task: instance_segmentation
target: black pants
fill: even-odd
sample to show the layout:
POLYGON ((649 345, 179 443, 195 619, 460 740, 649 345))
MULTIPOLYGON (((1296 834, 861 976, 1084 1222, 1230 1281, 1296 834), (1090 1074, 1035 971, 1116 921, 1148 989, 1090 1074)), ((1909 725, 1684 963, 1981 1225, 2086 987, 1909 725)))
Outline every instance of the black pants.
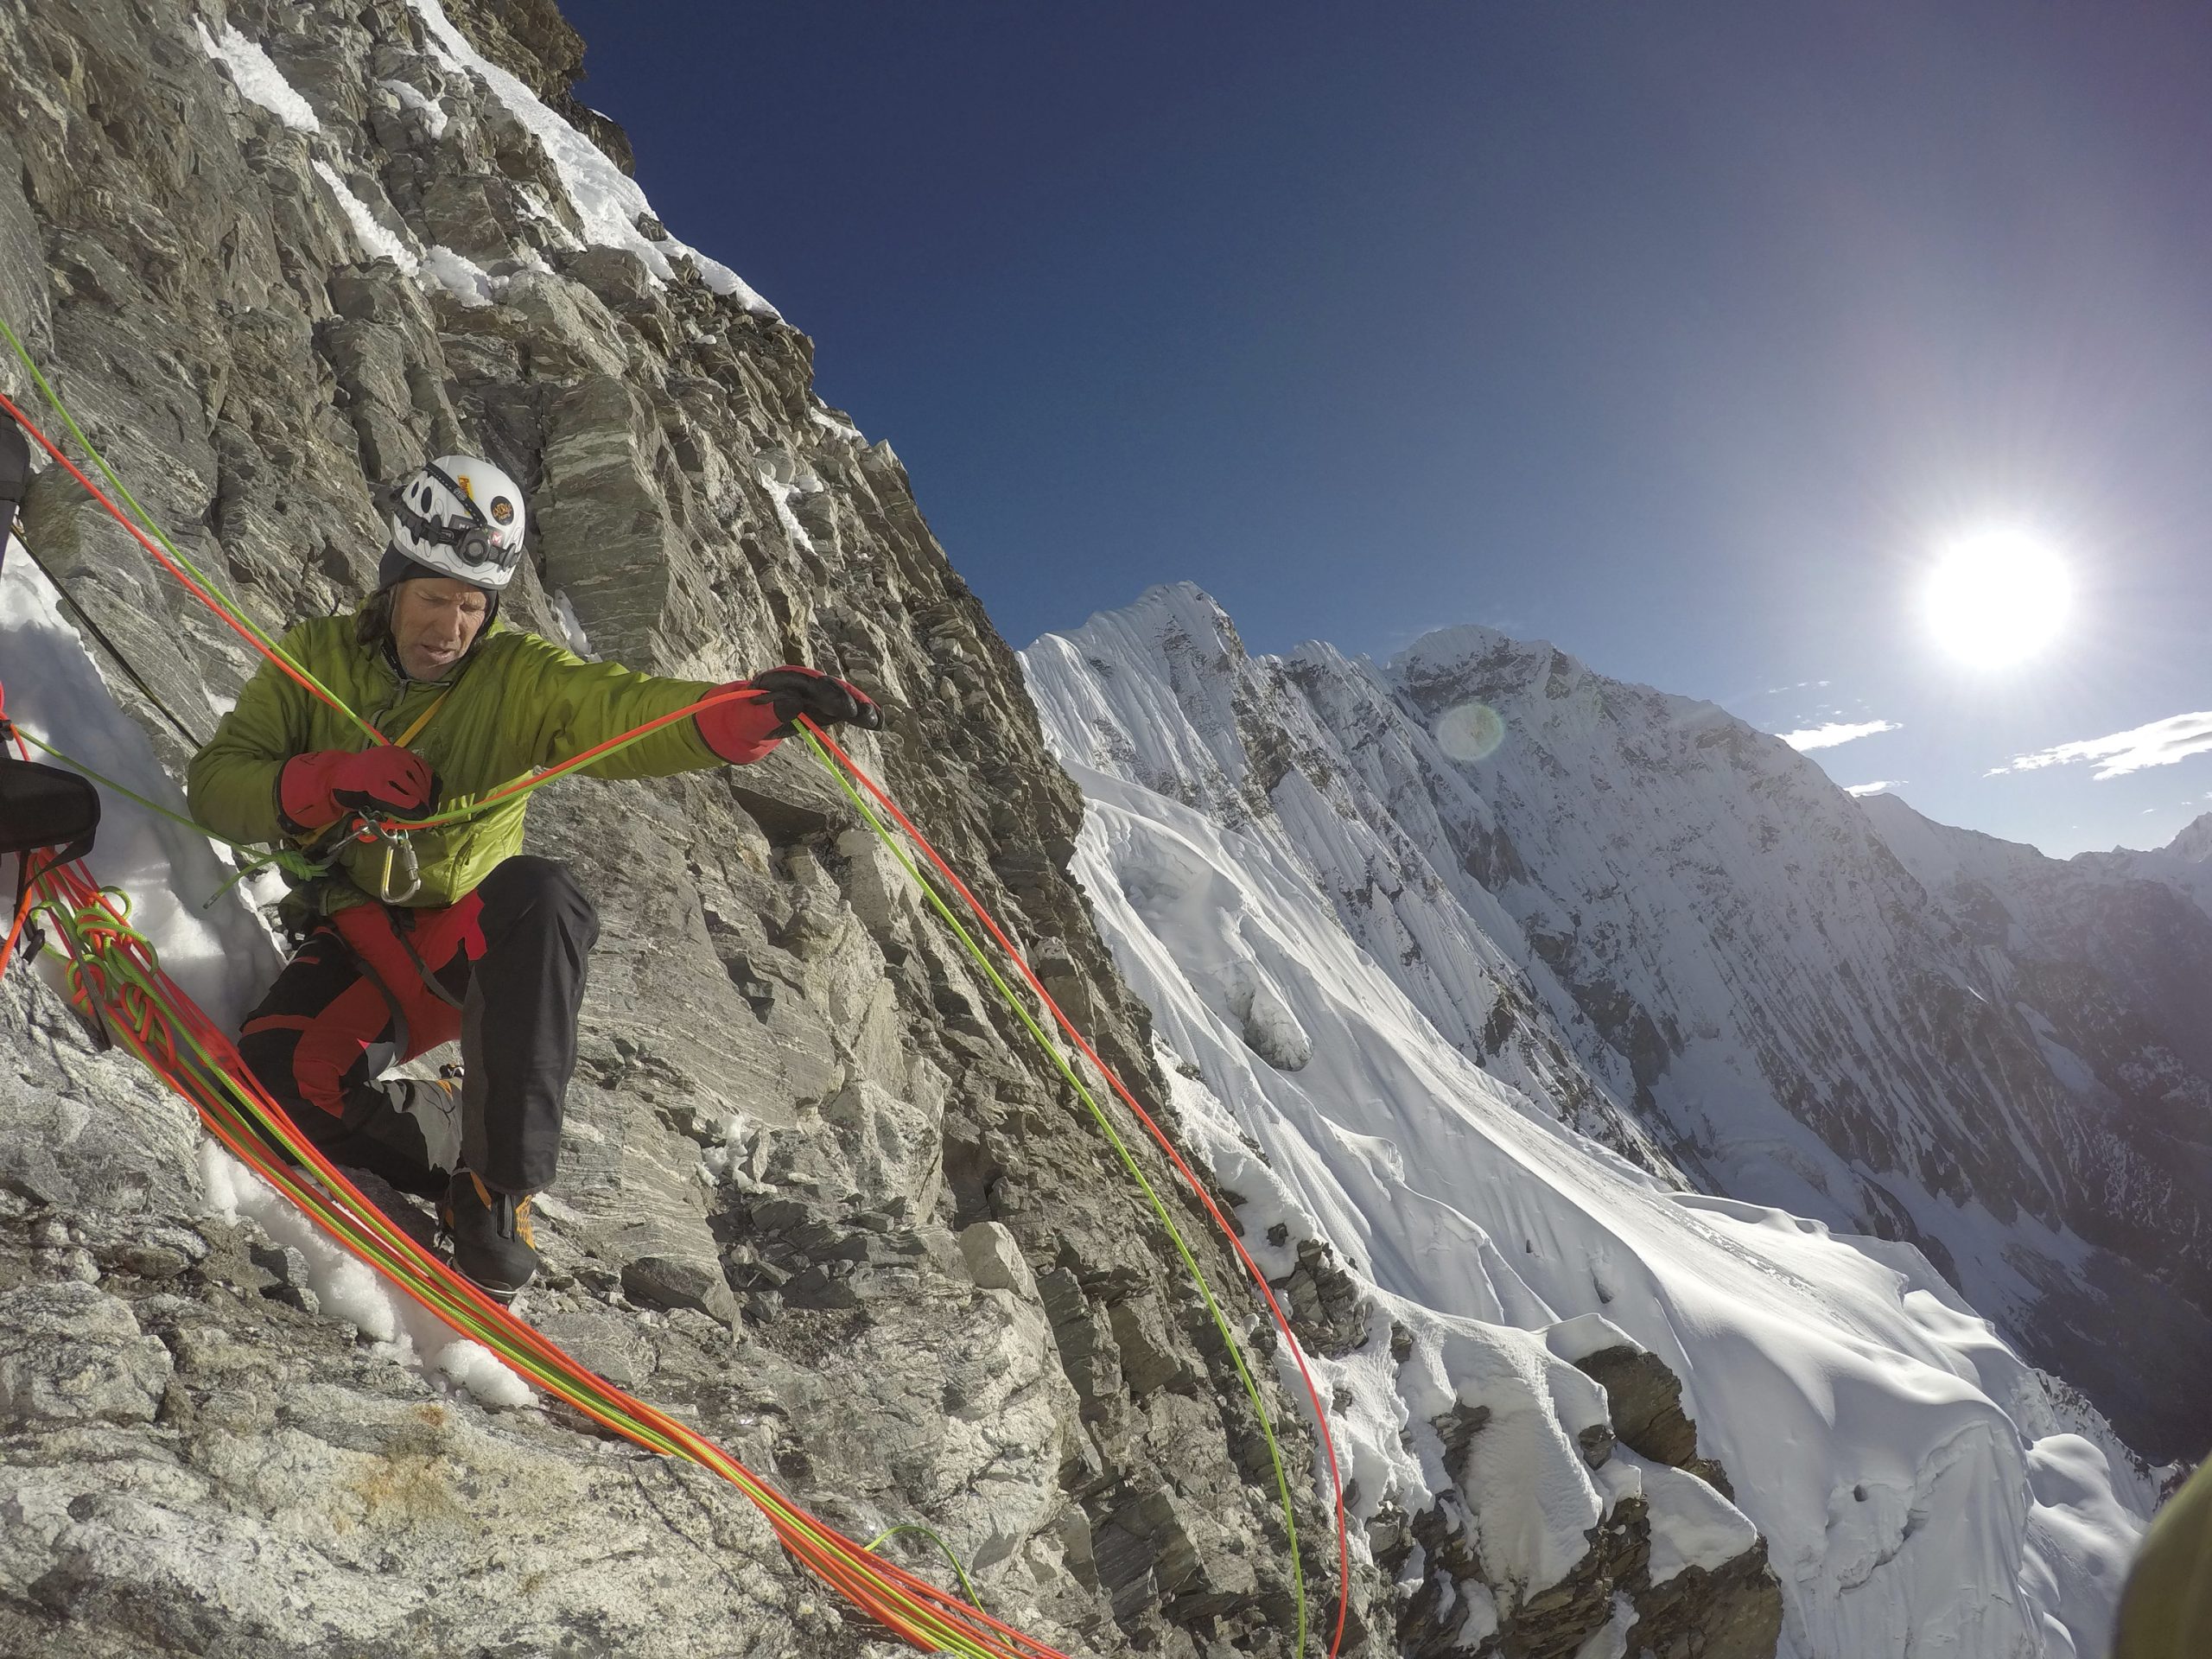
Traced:
POLYGON ((503 861, 467 898, 438 911, 368 906, 342 912, 306 941, 242 1027, 239 1051, 260 1082, 332 1161, 371 1169, 404 1191, 440 1194, 452 1170, 466 1166, 494 1189, 522 1195, 550 1186, 556 1167, 565 1091, 576 1060, 576 1021, 598 924, 594 909, 559 862, 524 855, 503 861), (462 1087, 409 1079, 379 1080, 383 1069, 459 1037, 467 1075, 462 1087))

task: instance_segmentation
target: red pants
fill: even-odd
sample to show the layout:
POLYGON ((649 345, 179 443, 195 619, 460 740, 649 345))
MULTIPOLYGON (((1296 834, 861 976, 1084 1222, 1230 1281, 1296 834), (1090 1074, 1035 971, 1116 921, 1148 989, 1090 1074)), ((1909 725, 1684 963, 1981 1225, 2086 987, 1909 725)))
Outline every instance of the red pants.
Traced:
POLYGON ((495 1189, 524 1194, 550 1185, 557 1160, 564 1096, 575 1061, 575 1026, 597 923, 594 908, 556 861, 520 855, 501 862, 474 892, 451 906, 422 911, 365 904, 340 912, 302 945, 241 1028, 239 1050, 258 1079, 333 1161, 371 1169, 403 1190, 436 1194, 454 1169, 467 1166, 495 1189), (460 1093, 446 1084, 379 1077, 384 1069, 459 1038, 467 1077, 460 1093))

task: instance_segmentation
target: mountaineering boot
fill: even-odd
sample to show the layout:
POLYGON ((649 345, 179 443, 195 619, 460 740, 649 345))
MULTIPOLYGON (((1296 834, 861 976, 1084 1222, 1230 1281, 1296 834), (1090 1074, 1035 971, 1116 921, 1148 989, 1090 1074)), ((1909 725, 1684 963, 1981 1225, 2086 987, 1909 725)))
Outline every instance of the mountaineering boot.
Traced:
POLYGON ((440 1218, 451 1241, 454 1265, 461 1273, 495 1300, 507 1304, 534 1279, 543 1262, 535 1248, 529 1208, 531 1197, 494 1192, 470 1170, 456 1170, 440 1208, 440 1218))
POLYGON ((410 1198, 375 1171, 340 1165, 339 1170, 384 1216, 410 1239, 428 1250, 436 1250, 439 1230, 436 1222, 410 1198))

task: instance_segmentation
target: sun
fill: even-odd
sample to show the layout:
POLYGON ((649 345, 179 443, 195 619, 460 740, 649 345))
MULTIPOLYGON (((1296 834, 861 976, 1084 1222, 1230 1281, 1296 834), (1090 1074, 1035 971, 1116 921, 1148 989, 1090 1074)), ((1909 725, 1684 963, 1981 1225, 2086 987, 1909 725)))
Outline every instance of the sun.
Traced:
POLYGON ((1923 594, 1924 616, 1936 640, 1955 656, 1978 668, 1997 668, 2024 661, 2048 645, 2065 624, 2070 607, 2072 584, 2067 566, 2053 549, 2031 532, 2010 527, 1989 527, 1960 537, 1940 551, 1923 594))

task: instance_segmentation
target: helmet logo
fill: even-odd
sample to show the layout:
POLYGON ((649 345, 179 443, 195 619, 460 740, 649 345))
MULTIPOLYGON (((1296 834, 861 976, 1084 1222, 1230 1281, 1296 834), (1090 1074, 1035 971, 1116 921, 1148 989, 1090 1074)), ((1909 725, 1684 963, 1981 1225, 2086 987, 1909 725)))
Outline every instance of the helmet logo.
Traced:
POLYGON ((494 498, 490 505, 490 516, 497 523, 504 526, 512 522, 514 516, 514 505, 507 497, 501 495, 494 498))
POLYGON ((470 479, 467 474, 458 475, 456 480, 461 493, 473 503, 474 494, 470 479))

